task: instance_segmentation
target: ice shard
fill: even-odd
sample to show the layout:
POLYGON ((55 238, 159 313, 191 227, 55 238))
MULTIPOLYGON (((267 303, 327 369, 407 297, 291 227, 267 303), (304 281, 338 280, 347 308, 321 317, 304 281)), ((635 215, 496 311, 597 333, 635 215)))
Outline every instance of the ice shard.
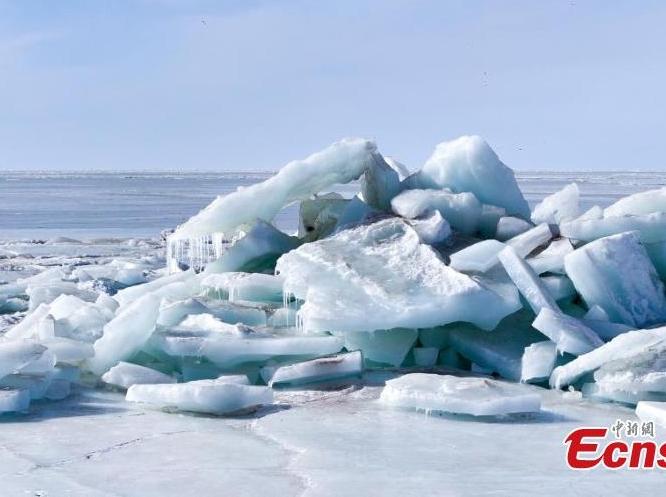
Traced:
POLYGON ((559 311, 543 307, 532 325, 538 330, 553 341, 557 346, 558 350, 576 355, 582 355, 600 346, 604 343, 593 330, 586 326, 582 321, 567 315, 559 311))
POLYGON ((269 385, 273 387, 289 387, 315 384, 362 376, 363 370, 363 354, 359 351, 353 351, 289 365, 279 367, 272 373, 269 385))
POLYGON ((175 383, 176 381, 173 377, 147 367, 121 361, 102 375, 101 379, 104 383, 121 388, 126 389, 135 384, 164 384, 175 383))
POLYGON ((580 193, 577 183, 571 183, 560 190, 544 198, 534 209, 531 216, 532 221, 536 224, 544 223, 553 224, 560 224, 561 222, 573 220, 579 216, 579 199, 580 193))

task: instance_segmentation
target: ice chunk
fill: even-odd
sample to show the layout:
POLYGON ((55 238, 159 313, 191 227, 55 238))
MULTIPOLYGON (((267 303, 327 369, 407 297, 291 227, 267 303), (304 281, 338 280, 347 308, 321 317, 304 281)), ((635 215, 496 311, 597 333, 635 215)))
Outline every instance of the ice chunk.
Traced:
POLYGON ((543 223, 506 241, 506 245, 513 247, 517 254, 522 257, 525 257, 540 246, 545 244, 552 238, 552 234, 548 224, 543 223))
POLYGON ((217 318, 225 322, 234 324, 237 323, 242 323, 249 326, 261 326, 266 325, 267 321, 266 311, 260 308, 223 301, 215 300, 217 301, 206 301, 207 305, 211 310, 210 312, 217 318))
POLYGON ((499 253, 498 257, 509 276, 529 304, 536 315, 543 308, 548 308, 554 310, 559 310, 555 300, 552 296, 545 284, 534 272, 531 268, 516 252, 512 247, 507 247, 499 253))
POLYGON ((389 166, 398 174, 400 181, 402 181, 406 178, 411 174, 407 166, 398 161, 394 158, 389 156, 385 156, 384 159, 389 166))
POLYGON ((597 369, 607 362, 624 359, 635 356, 652 347, 662 344, 666 339, 666 327, 654 329, 630 331, 620 335, 603 345, 589 352, 562 366, 556 367, 550 379, 551 386, 558 388, 571 384, 584 375, 597 369))
POLYGON ((412 219, 409 223, 417 233, 421 241, 426 244, 433 245, 439 244, 447 240, 451 236, 452 232, 450 225, 442 216, 439 211, 435 210, 419 218, 412 219))
POLYGON ((636 405, 636 414, 639 419, 644 422, 652 421, 666 428, 666 402, 642 401, 636 405))
POLYGON ((575 220, 580 221, 586 220, 603 219, 604 209, 597 205, 595 205, 589 209, 575 220))
POLYGON ((582 355, 604 344, 603 342, 593 330, 589 328, 581 321, 556 310, 544 307, 539 313, 533 324, 534 327, 554 342, 559 350, 576 355, 582 355))
POLYGON ((579 248, 565 257, 565 270, 589 308, 595 305, 602 306, 612 321, 640 327, 666 321, 666 298, 663 284, 660 280, 644 248, 639 242, 636 234, 630 232, 603 238, 579 248))
POLYGON ((279 302, 283 302, 283 279, 278 276, 256 273, 245 273, 235 272, 209 275, 202 280, 202 288, 214 291, 221 295, 225 295, 229 301, 279 302))
POLYGON ((160 305, 159 314, 157 321, 158 325, 166 327, 174 326, 178 324, 189 315, 205 314, 210 313, 210 309, 203 304, 198 300, 190 297, 189 299, 172 302, 163 300, 160 305))
POLYGON ((621 334, 635 329, 635 327, 631 327, 623 324, 610 322, 611 321, 583 318, 582 318, 582 322, 588 327, 595 331, 596 334, 601 338, 606 341, 610 340, 621 334))
POLYGON ((469 246, 455 253, 450 256, 450 267, 460 271, 474 271, 485 272, 500 262, 496 256, 507 246, 496 240, 491 240, 482 241, 469 246))
POLYGON ((48 304, 42 304, 30 313, 21 321, 8 330, 4 335, 6 338, 17 339, 24 339, 37 337, 43 321, 48 315, 50 310, 48 304))
POLYGON ((201 380, 178 384, 140 385, 133 385, 127 390, 126 401, 148 404, 160 408, 219 415, 232 415, 248 411, 273 402, 273 395, 270 388, 261 386, 251 386, 217 380, 201 380))
POLYGON ((660 344, 633 356, 605 363, 593 374, 600 394, 611 392, 658 392, 666 394, 666 358, 664 354, 666 347, 660 344))
POLYGON ((595 304, 589 308, 588 312, 585 314, 584 318, 587 320, 610 321, 608 314, 601 306, 595 304))
POLYGON ((23 390, 28 390, 31 400, 39 400, 45 397, 52 381, 52 374, 26 374, 21 373, 17 374, 12 374, 0 379, 0 389, 7 388, 23 390))
POLYGON ((533 224, 520 218, 508 216, 503 216, 498 221, 496 229, 495 238, 500 241, 506 241, 528 231, 533 228, 533 224))
POLYGON ((292 161, 280 169, 278 173, 267 180, 219 197, 208 206, 177 229, 170 240, 207 236, 213 233, 232 233, 237 227, 253 223, 257 218, 269 222, 285 206, 296 201, 304 199, 336 184, 346 183, 358 179, 376 160, 376 146, 372 141, 356 138, 348 138, 335 143, 322 151, 314 154, 303 160, 292 161))
POLYGON ((548 380, 556 363, 557 355, 557 349, 555 344, 550 341, 544 341, 531 344, 525 348, 521 363, 521 382, 536 382, 548 380))
POLYGON ((484 378, 462 377, 419 373, 412 373, 387 381, 380 397, 381 401, 389 405, 428 411, 436 411, 477 416, 491 416, 515 413, 536 412, 540 411, 541 401, 539 394, 529 390, 527 386, 510 384, 484 378))
POLYGON ((268 223, 258 220, 249 232, 230 247, 217 259, 206 266, 205 274, 239 271, 245 271, 250 272, 272 268, 275 262, 279 256, 297 247, 299 243, 299 239, 287 235, 268 223))
POLYGON ((24 367, 30 363, 39 359, 48 348, 32 340, 0 340, 0 379, 24 367))
POLYGON ((439 349, 434 347, 413 347, 414 362, 417 366, 426 367, 430 367, 434 366, 437 362, 439 353, 439 349))
POLYGON ((113 298, 121 306, 129 304, 137 300, 144 295, 161 289, 175 283, 185 283, 190 281, 198 276, 192 271, 181 272, 161 277, 144 284, 131 287, 119 291, 113 298))
POLYGON ((527 311, 522 311, 505 318, 495 330, 491 331, 481 330, 470 325, 461 324, 449 325, 453 328, 449 334, 449 342, 453 349, 469 360, 487 369, 498 373, 505 378, 516 381, 521 380, 521 363, 525 348, 535 342, 543 341, 543 335, 531 328, 530 324, 533 318, 531 313, 527 311))
POLYGON ((405 218, 412 219, 420 217, 434 210, 438 211, 445 218, 452 228, 466 234, 473 234, 478 228, 482 209, 482 205, 473 194, 468 192, 460 193, 454 193, 444 190, 424 190, 417 189, 403 191, 390 202, 395 213, 405 218))
POLYGON ((79 297, 83 300, 92 302, 98 297, 95 292, 79 288, 76 283, 63 281, 61 282, 54 282, 48 285, 30 286, 25 290, 30 299, 29 308, 31 310, 35 309, 41 304, 49 304, 62 295, 71 295, 79 297))
POLYGON ((95 356, 88 361, 88 366, 93 373, 100 375, 118 362, 129 358, 143 346, 153 333, 159 314, 160 299, 152 294, 146 294, 135 302, 123 308, 116 317, 105 326, 103 336, 94 343, 95 356))
POLYGON ((555 193, 544 198, 534 209, 531 216, 532 221, 536 224, 542 223, 557 224, 577 218, 579 214, 579 199, 580 193, 577 183, 571 183, 555 193))
POLYGON ((164 384, 175 383, 175 378, 150 368, 139 365, 121 361, 102 375, 101 380, 106 383, 121 388, 126 389, 135 384, 164 384))
POLYGON ((552 241, 545 250, 525 260, 532 268, 536 274, 542 274, 546 272, 557 273, 564 273, 564 260, 565 256, 574 250, 569 240, 565 238, 561 238, 552 241))
POLYGON ((372 160, 368 161, 368 165, 361 179, 361 192, 364 200, 370 206, 383 211, 391 211, 391 201, 401 190, 399 175, 384 159, 378 152, 372 155, 372 160))
POLYGON ((337 232, 363 223, 379 213, 377 211, 369 206, 357 196, 354 196, 349 202, 339 218, 333 232, 337 233, 337 232))
POLYGON ((245 363, 253 363, 282 358, 312 358, 337 353, 344 347, 342 339, 332 336, 287 336, 266 334, 236 327, 236 332, 229 332, 223 333, 217 332, 193 334, 179 333, 175 330, 165 333, 156 334, 151 341, 152 346, 173 357, 191 357, 204 358, 224 369, 231 369, 245 363))
POLYGON ((345 199, 340 195, 336 193, 330 193, 305 200, 300 203, 298 236, 308 242, 323 238, 333 232, 338 221, 349 204, 350 200, 345 199))
POLYGON ((528 218, 530 214, 529 208, 517 184, 512 170, 502 163, 490 146, 480 136, 463 136, 455 140, 440 143, 420 171, 420 181, 428 188, 449 188, 455 192, 473 192, 481 202, 505 208, 508 214, 528 218))
POLYGON ((666 212, 656 212, 652 214, 620 217, 606 217, 602 219, 580 220, 565 222, 560 225, 560 234, 568 238, 588 242, 604 237, 630 231, 638 231, 641 242, 648 243, 654 243, 666 241, 666 212))
POLYGON ((479 224, 479 233, 485 238, 494 238, 497 231, 498 222, 501 218, 506 216, 506 211, 504 208, 487 204, 483 204, 479 224))
POLYGON ((359 350, 347 353, 339 354, 332 356, 319 358, 308 361, 280 367, 275 370, 270 380, 269 385, 273 387, 287 387, 326 382, 352 377, 360 377, 363 372, 363 355, 359 350))
POLYGON ((405 358, 416 341, 418 334, 417 330, 411 329, 396 328, 388 330, 360 331, 336 332, 337 335, 344 337, 346 350, 361 350, 366 360, 371 364, 391 365, 397 367, 403 363, 405 358))
POLYGON ((17 372, 23 374, 47 374, 52 373, 57 361, 56 357, 52 350, 48 349, 43 352, 41 356, 18 369, 17 372))
POLYGON ((17 412, 26 411, 29 407, 31 398, 28 390, 24 389, 0 389, 0 413, 17 412))
POLYGON ((604 210, 604 217, 619 217, 624 216, 649 214, 657 212, 666 212, 666 187, 661 187, 663 188, 636 193, 622 198, 604 210))
POLYGON ((455 321, 469 321, 491 330, 501 318, 516 310, 520 304, 506 298, 469 277, 446 266, 435 251, 430 247, 421 243, 416 232, 402 220, 393 218, 343 231, 331 237, 304 245, 280 258, 275 270, 285 278, 285 292, 305 301, 298 314, 306 331, 361 331, 398 328, 427 328, 455 321))

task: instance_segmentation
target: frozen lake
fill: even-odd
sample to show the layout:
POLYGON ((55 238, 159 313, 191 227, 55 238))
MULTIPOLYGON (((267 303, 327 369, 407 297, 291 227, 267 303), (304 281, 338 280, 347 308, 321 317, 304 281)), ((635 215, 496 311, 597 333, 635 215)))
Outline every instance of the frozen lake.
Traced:
MULTIPOLYGON (((79 388, 69 400, 51 403, 35 402, 27 415, 0 417, 0 495, 44 497, 144 497, 255 496, 265 493, 281 496, 417 496, 650 495, 663 485, 664 476, 659 470, 574 472, 566 467, 564 439, 572 429, 584 426, 610 426, 616 419, 635 420, 633 408, 588 402, 572 394, 533 388, 542 396, 542 413, 480 420, 465 416, 437 416, 386 407, 377 401, 384 379, 393 373, 369 373, 361 384, 337 391, 278 392, 277 405, 244 418, 231 419, 160 412, 124 402, 122 394, 79 388)), ((205 173, 195 174, 127 173, 62 174, 6 173, 0 179, 0 280, 8 281, 60 264, 76 265, 126 256, 154 256, 159 263, 163 249, 157 241, 122 240, 129 238, 157 238, 161 230, 173 227, 191 216, 218 195, 266 178, 264 173, 205 173), (58 236, 97 241, 83 244, 65 241, 41 242, 58 236)), ((578 173, 518 172, 519 183, 531 204, 575 180, 581 188, 583 208, 608 204, 619 197, 666 184, 664 173, 578 173)), ((297 211, 292 206, 276 222, 282 229, 294 229, 297 211)), ((0 323, 0 331, 12 322, 0 323)), ((341 190, 351 194, 353 186, 341 190)))

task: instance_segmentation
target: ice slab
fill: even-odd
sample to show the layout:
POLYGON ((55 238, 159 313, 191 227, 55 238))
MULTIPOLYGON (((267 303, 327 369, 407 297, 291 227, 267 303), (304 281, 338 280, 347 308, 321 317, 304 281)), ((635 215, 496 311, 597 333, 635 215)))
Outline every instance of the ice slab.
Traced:
POLYGON ((175 383, 175 379, 168 375, 147 367, 121 361, 102 375, 101 379, 104 383, 121 388, 126 389, 135 384, 164 384, 175 383))
POLYGON ((473 234, 478 228, 482 210, 482 205, 474 195, 468 192, 454 193, 446 190, 422 189, 413 189, 404 191, 393 199, 391 203, 393 211, 400 216, 409 219, 417 218, 435 210, 440 212, 453 229, 466 234, 473 234))
POLYGON ((14 340, 0 339, 0 379, 26 366, 30 363, 39 359, 45 352, 48 348, 32 340, 14 340))
POLYGON ((384 159, 379 153, 373 154, 361 179, 361 193, 365 202, 370 206, 377 209, 390 212, 391 208, 391 200, 401 191, 400 179, 399 175, 384 159))
POLYGON ((647 422, 652 421, 663 427, 666 427, 666 402, 642 401, 636 405, 636 416, 642 421, 647 422))
POLYGON ((178 384, 142 385, 133 385, 127 390, 126 400, 130 402, 138 402, 151 405, 158 408, 219 415, 230 415, 242 413, 273 402, 273 394, 270 388, 261 386, 251 386, 242 384, 226 382, 219 379, 213 380, 201 380, 178 384))
POLYGON ((387 405, 429 411, 436 411, 477 416, 492 416, 516 413, 537 412, 541 409, 541 399, 538 394, 521 385, 516 385, 483 378, 444 376, 420 373, 411 373, 387 382, 379 399, 387 405))
POLYGON ((551 386, 558 388, 571 384, 587 373, 593 372, 607 362, 626 359, 639 354, 651 347, 661 344, 666 340, 666 327, 661 328, 629 331, 616 337, 609 342, 585 354, 566 364, 555 368, 550 379, 551 386))
POLYGON ((175 326, 188 316, 191 315, 206 314, 210 313, 210 309, 198 300, 193 298, 171 302, 167 300, 162 300, 157 321, 157 325, 165 327, 175 326))
POLYGON ((212 274, 205 277, 201 283, 203 290, 211 290, 217 292, 220 297, 226 296, 230 302, 239 301, 266 302, 283 302, 283 286, 284 282, 281 277, 268 274, 233 272, 232 273, 212 274))
POLYGON ((544 198, 534 209, 531 216, 532 221, 536 224, 544 223, 553 224, 560 224, 561 222, 573 220, 579 216, 579 201, 580 193, 577 183, 571 183, 560 190, 544 198))
POLYGON ((548 341, 544 341, 531 344, 525 348, 521 363, 521 382, 534 382, 547 381, 550 377, 555 365, 557 358, 557 348, 554 342, 548 341))
POLYGON ((561 238, 552 241, 547 248, 534 256, 527 259, 526 260, 536 274, 542 274, 546 272, 557 273, 564 273, 564 260, 565 256, 574 250, 570 241, 565 238, 561 238))
POLYGON ((87 365, 93 373, 101 375, 118 362, 129 358, 141 348, 148 340, 154 331, 159 314, 159 310, 161 299, 153 294, 149 293, 120 310, 117 316, 105 326, 103 336, 94 343, 95 355, 87 361, 87 365))
POLYGON ((269 223, 258 220, 244 237, 239 239, 223 252, 220 257, 206 265, 205 274, 242 271, 251 272, 271 269, 279 256, 298 246, 300 242, 296 237, 292 237, 282 232, 269 223))
POLYGON ((388 330, 358 331, 336 332, 334 333, 344 339, 345 348, 348 350, 362 350, 365 359, 369 364, 380 365, 388 365, 396 367, 401 365, 418 337, 418 331, 414 329, 397 328, 388 330))
POLYGON ((511 216, 502 216, 498 221, 494 237, 500 241, 506 241, 528 231, 534 227, 533 224, 523 219, 511 216))
POLYGON ((630 231, 638 231, 641 242, 648 243, 654 243, 666 241, 666 212, 656 212, 651 214, 619 217, 606 217, 602 219, 580 220, 565 222, 560 225, 560 234, 568 238, 588 242, 604 237, 630 231))
POLYGON ((559 309, 555 300, 543 281, 537 276, 531 268, 516 252, 513 247, 507 247, 498 254, 499 260, 513 282, 529 304, 536 315, 541 309, 546 308, 557 310, 559 309))
POLYGON ((557 310, 543 307, 532 325, 538 330, 553 341, 557 346, 558 350, 570 353, 574 355, 582 355, 600 346, 604 343, 593 330, 586 326, 582 321, 567 315, 557 310))
POLYGON ((511 246, 520 257, 525 257, 537 248, 547 243, 552 237, 552 233, 548 225, 548 224, 543 223, 506 241, 506 245, 511 246))
POLYGON ((485 272, 494 266, 499 263, 498 254, 507 246, 503 243, 493 239, 482 241, 469 246, 455 253, 450 256, 450 267, 460 271, 474 271, 485 272))
POLYGON ((554 275, 550 276, 543 276, 540 278, 550 293, 556 301, 575 298, 577 294, 574 285, 568 277, 563 275, 554 275))
POLYGON ((359 351, 352 352, 314 359, 309 361, 278 367, 271 376, 269 387, 292 387, 333 381, 353 377, 360 377, 363 372, 363 354, 359 351))
POLYGON ((491 330, 502 318, 518 308, 515 302, 445 265, 438 254, 429 246, 421 243, 417 233, 404 221, 394 218, 343 231, 329 238, 304 245, 280 258, 275 270, 285 278, 285 292, 305 301, 299 312, 304 329, 311 331, 362 331, 398 328, 427 328, 455 321, 469 321, 491 330))
POLYGON ((636 234, 630 232, 603 238, 577 249, 565 257, 565 267, 567 274, 588 306, 600 305, 605 310, 612 321, 638 327, 654 324, 666 321, 666 297, 663 284, 660 280, 644 248, 640 243, 636 234))
POLYGON ((463 136, 457 139, 439 144, 420 172, 420 181, 428 188, 449 188, 455 192, 473 192, 481 202, 505 208, 508 214, 528 218, 530 214, 529 208, 516 182, 513 171, 502 163, 490 146, 480 136, 463 136))
POLYGON ((440 244, 448 240, 452 233, 451 227, 448 222, 444 219, 439 211, 436 210, 425 214, 421 217, 410 220, 409 223, 417 233, 422 243, 433 245, 440 244))
POLYGON ((25 389, 6 389, 2 388, 0 391, 0 413, 17 412, 25 411, 28 409, 31 400, 29 391, 25 389))
POLYGON ((594 379, 601 392, 628 392, 632 393, 641 392, 659 392, 666 395, 666 346, 658 344, 630 357, 619 359, 605 363, 594 372, 594 379))
POLYGON ((604 210, 604 217, 619 217, 624 216, 649 214, 657 212, 666 212, 666 187, 637 193, 622 198, 604 210))

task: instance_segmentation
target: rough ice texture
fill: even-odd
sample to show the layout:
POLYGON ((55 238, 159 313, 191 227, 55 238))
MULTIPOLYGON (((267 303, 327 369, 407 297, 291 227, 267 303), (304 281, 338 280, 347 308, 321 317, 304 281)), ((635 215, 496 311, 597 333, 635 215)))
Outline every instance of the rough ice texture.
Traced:
POLYGON ((521 381, 526 382, 540 381, 547 380, 550 376, 555 365, 557 357, 557 347, 552 341, 544 341, 531 344, 525 348, 521 363, 521 381))
POLYGON ((326 357, 319 358, 303 362, 280 367, 275 370, 271 377, 269 385, 273 387, 280 386, 294 386, 332 381, 355 376, 358 377, 363 373, 363 354, 359 351, 355 351, 347 353, 326 357))
POLYGON ((532 221, 536 224, 544 223, 557 224, 577 218, 579 214, 579 198, 580 194, 579 189, 576 183, 571 183, 560 190, 544 198, 534 209, 531 216, 532 221))
POLYGON ((580 220, 565 222, 560 225, 560 235, 576 240, 587 242, 608 236, 630 231, 638 231, 641 242, 652 243, 666 241, 666 212, 655 212, 651 214, 617 217, 606 217, 602 219, 580 220))
POLYGON ((436 210, 425 214, 418 218, 412 219, 408 222, 416 232, 423 243, 431 245, 437 245, 447 241, 452 234, 451 226, 442 216, 440 212, 436 210))
POLYGON ((394 213, 409 219, 417 218, 434 210, 439 212, 455 230, 468 234, 473 234, 478 228, 482 210, 482 205, 473 193, 466 192, 460 193, 453 193, 447 190, 422 189, 412 189, 403 192, 392 200, 391 205, 394 213))
POLYGON ((624 233, 597 240, 582 247, 567 255, 565 259, 565 270, 589 308, 597 304, 605 310, 612 321, 638 327, 666 322, 666 297, 663 284, 660 280, 653 265, 635 233, 624 233))
POLYGON ((601 366, 594 374, 594 379, 601 391, 608 392, 618 391, 631 392, 650 392, 666 394, 666 344, 662 343, 646 348, 643 352, 633 356, 608 362, 601 366))
POLYGON ((592 372, 599 368, 604 364, 612 361, 625 359, 637 355, 651 347, 663 344, 666 339, 666 327, 653 329, 629 331, 618 336, 609 342, 589 352, 562 366, 556 367, 550 379, 550 385, 558 388, 571 384, 587 373, 592 372))
POLYGON ((161 408, 220 415, 231 415, 274 402, 271 388, 260 386, 253 386, 227 382, 222 379, 214 380, 202 380, 178 384, 158 385, 132 385, 127 392, 126 399, 131 402, 139 402, 161 408))
POLYGON ((636 193, 622 198, 604 210, 603 217, 617 217, 622 216, 650 214, 656 212, 666 212, 666 187, 661 187, 663 188, 636 193))
POLYGON ((287 164, 274 176, 265 181, 219 197, 208 206, 177 229, 173 235, 173 239, 207 236, 213 233, 230 233, 240 226, 253 223, 258 219, 269 221, 285 206, 293 202, 307 198, 336 184, 347 183, 357 179, 375 162, 376 146, 372 141, 356 138, 347 138, 335 143, 324 150, 311 155, 305 159, 293 161, 287 164))
POLYGON ((604 343, 593 330, 586 326, 582 321, 567 315, 557 310, 543 307, 532 325, 538 330, 553 341, 557 346, 558 350, 576 355, 584 354, 600 346, 604 343))
POLYGON ((162 384, 175 383, 175 379, 168 375, 147 367, 121 361, 104 374, 101 378, 104 383, 126 389, 135 384, 162 384))
POLYGON ((450 256, 450 267, 460 271, 472 271, 485 272, 500 262, 496 256, 507 246, 496 240, 485 240, 469 246, 455 253, 450 256))
POLYGON ((535 314, 538 314, 542 308, 547 308, 555 310, 560 310, 555 300, 543 282, 534 272, 531 268, 516 252, 512 247, 507 247, 499 253, 498 257, 502 265, 520 292, 527 301, 535 314))
POLYGON ((504 316, 518 309, 515 304, 463 274, 447 267, 436 252, 430 247, 421 243, 417 233, 401 219, 387 219, 373 224, 343 231, 332 237, 302 246, 280 258, 275 269, 285 279, 285 293, 291 293, 305 302, 298 313, 306 331, 360 331, 397 328, 426 328, 456 321, 469 321, 491 330, 504 316))
POLYGON ((379 400, 389 405, 420 410, 433 411, 480 416, 488 416, 539 411, 541 404, 540 396, 524 386, 509 384, 484 378, 460 377, 419 373, 411 373, 387 382, 379 400))
POLYGON ((647 422, 652 421, 663 427, 666 427, 666 402, 644 401, 639 401, 636 407, 636 416, 642 421, 647 422))
POLYGON ((529 208, 517 184, 513 171, 502 163, 490 146, 480 136, 464 136, 451 141, 440 143, 422 168, 419 180, 428 188, 449 188, 455 192, 473 192, 481 202, 505 208, 508 214, 528 218, 530 214, 529 208))

